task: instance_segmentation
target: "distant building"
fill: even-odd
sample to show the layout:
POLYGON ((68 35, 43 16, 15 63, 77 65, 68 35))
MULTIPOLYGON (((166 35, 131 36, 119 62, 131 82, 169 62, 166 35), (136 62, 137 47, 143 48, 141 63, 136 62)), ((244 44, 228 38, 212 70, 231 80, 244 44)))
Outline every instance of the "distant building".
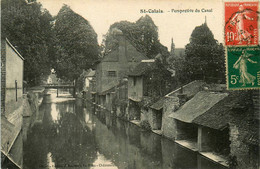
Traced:
POLYGON ((162 114, 163 98, 159 98, 165 95, 168 91, 169 86, 173 85, 172 81, 164 79, 164 82, 158 79, 163 79, 157 76, 172 78, 172 72, 167 69, 160 68, 160 71, 158 68, 157 61, 153 59, 148 60, 142 60, 141 63, 136 66, 134 70, 131 71, 128 75, 128 93, 129 105, 128 109, 130 120, 142 120, 140 121, 148 120, 152 128, 157 130, 161 129, 162 123, 162 114), (148 107, 145 109, 138 106, 139 102, 143 102, 143 107, 148 107), (152 80, 157 78, 156 82, 152 80), (157 103, 154 106, 153 103, 157 103))
POLYGON ((96 73, 97 81, 97 92, 102 92, 109 89, 119 83, 119 81, 123 79, 127 74, 131 68, 133 68, 138 64, 144 59, 148 58, 142 54, 143 53, 138 52, 134 46, 130 43, 122 33, 121 31, 117 33, 118 43, 118 48, 115 49, 108 54, 109 55, 104 56, 103 60, 97 65, 96 73))
POLYGON ((175 48, 174 53, 175 56, 179 58, 181 58, 185 56, 185 48, 175 48))
POLYGON ((141 53, 137 51, 137 50, 131 43, 123 34, 120 30, 117 30, 117 34, 116 35, 118 42, 118 47, 105 56, 97 66, 96 69, 96 86, 97 94, 101 96, 99 100, 103 102, 105 101, 105 95, 101 95, 101 94, 110 89, 116 86, 122 82, 125 77, 127 77, 127 73, 137 65, 141 62, 141 60, 147 59, 148 58, 141 53))
POLYGON ((142 60, 140 64, 132 71, 128 74, 128 97, 130 100, 137 101, 141 101, 144 96, 148 96, 149 86, 149 77, 145 76, 147 70, 153 69, 151 68, 155 66, 155 60, 153 59, 149 59, 151 60, 142 60))
POLYGON ((95 77, 96 71, 91 69, 90 69, 86 72, 85 79, 84 91, 93 91, 92 88, 93 87, 94 87, 92 83, 95 79, 95 77))
POLYGON ((179 58, 184 57, 185 53, 185 48, 175 48, 175 45, 173 41, 173 37, 171 40, 171 47, 170 54, 172 57, 179 58))
POLYGON ((95 77, 96 71, 94 70, 90 69, 84 72, 84 81, 83 92, 84 96, 83 97, 89 100, 92 99, 94 99, 91 101, 95 102, 95 98, 96 90, 96 75, 95 77))
POLYGON ((129 102, 128 106, 129 118, 131 120, 141 120, 141 108, 138 104, 146 98, 148 98, 149 92, 150 89, 151 91, 149 80, 150 77, 145 75, 145 74, 155 66, 155 62, 154 58, 149 60, 142 60, 133 70, 129 72, 128 77, 128 96, 129 102))
POLYGON ((55 85, 53 84, 58 84, 58 79, 56 74, 55 73, 51 73, 48 77, 47 80, 47 84, 50 84, 48 85, 52 84, 55 85))

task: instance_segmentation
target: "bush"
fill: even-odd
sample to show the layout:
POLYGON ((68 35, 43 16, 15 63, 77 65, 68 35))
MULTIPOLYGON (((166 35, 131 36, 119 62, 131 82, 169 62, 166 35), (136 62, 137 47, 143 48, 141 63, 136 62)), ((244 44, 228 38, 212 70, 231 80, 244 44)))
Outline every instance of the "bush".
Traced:
POLYGON ((140 123, 141 128, 147 130, 151 130, 151 127, 148 121, 149 120, 145 120, 140 123))

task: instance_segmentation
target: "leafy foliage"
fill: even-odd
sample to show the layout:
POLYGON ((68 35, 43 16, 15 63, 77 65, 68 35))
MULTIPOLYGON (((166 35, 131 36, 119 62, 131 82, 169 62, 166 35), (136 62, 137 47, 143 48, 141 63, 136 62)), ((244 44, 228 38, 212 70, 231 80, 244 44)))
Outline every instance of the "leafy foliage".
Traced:
POLYGON ((53 19, 47 10, 43 9, 40 3, 36 2, 29 4, 22 0, 2 0, 1 3, 2 28, 1 32, 3 37, 7 37, 10 41, 17 49, 25 59, 24 64, 24 70, 25 68, 24 76, 25 80, 31 85, 35 85, 39 83, 40 77, 46 75, 50 73, 51 66, 54 60, 54 53, 55 51, 53 47, 54 45, 52 28, 53 24, 53 19))
POLYGON ((175 83, 175 79, 176 78, 172 77, 172 73, 167 69, 167 65, 158 59, 157 58, 153 66, 149 67, 145 74, 145 80, 147 85, 145 91, 147 91, 147 96, 158 98, 163 96, 170 92, 176 85, 175 83))
POLYGON ((166 47, 161 44, 158 38, 158 29, 157 27, 150 16, 146 15, 146 16, 142 17, 134 23, 133 23, 126 21, 117 22, 111 25, 109 30, 105 37, 104 41, 103 42, 103 49, 104 55, 105 55, 116 48, 118 46, 118 42, 116 38, 113 33, 113 29, 117 28, 118 29, 122 31, 123 33, 127 38, 137 49, 139 51, 143 53, 149 58, 155 58, 155 56, 159 53, 161 53, 165 61, 169 54, 169 53, 166 47))
POLYGON ((54 30, 56 35, 57 41, 57 65, 55 68, 59 77, 64 78, 71 80, 77 79, 81 73, 83 69, 87 69, 92 67, 94 63, 98 60, 99 48, 97 41, 97 35, 92 27, 89 22, 82 17, 71 10, 69 6, 64 5, 59 12, 56 19, 54 30))
POLYGON ((224 81, 224 73, 225 69, 224 62, 225 59, 224 54, 224 48, 222 44, 220 44, 215 40, 213 35, 206 23, 200 26, 196 27, 193 31, 190 38, 190 43, 186 45, 185 54, 185 59, 179 60, 178 64, 182 66, 178 73, 182 77, 181 82, 188 82, 193 80, 202 79, 208 82, 220 82, 224 81))

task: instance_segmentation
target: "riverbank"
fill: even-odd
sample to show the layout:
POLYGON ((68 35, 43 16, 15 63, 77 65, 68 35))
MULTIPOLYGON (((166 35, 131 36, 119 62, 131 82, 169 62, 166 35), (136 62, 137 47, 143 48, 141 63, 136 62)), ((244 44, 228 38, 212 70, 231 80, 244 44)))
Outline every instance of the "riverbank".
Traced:
POLYGON ((22 98, 19 98, 17 103, 14 100, 14 105, 10 110, 8 105, 13 103, 9 102, 6 107, 5 113, 2 114, 1 119, 1 146, 2 146, 1 150, 2 156, 1 161, 2 167, 11 168, 23 168, 23 140, 24 140, 23 136, 26 136, 27 132, 27 127, 30 127, 33 123, 32 116, 36 116, 34 115, 37 114, 39 106, 42 104, 43 95, 44 89, 37 88, 37 90, 33 88, 33 89, 28 90, 26 94, 23 94, 22 98), (24 122, 27 120, 28 122, 25 126, 24 122), (29 121, 26 119, 30 119, 29 121))

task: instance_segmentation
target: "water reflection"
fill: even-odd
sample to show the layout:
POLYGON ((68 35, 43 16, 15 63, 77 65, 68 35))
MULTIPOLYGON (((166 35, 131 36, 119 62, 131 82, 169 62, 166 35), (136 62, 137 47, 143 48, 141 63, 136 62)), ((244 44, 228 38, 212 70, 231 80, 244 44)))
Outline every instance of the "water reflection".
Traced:
POLYGON ((58 101, 53 97, 49 97, 47 102, 41 107, 40 114, 42 113, 42 123, 36 123, 28 132, 27 139, 24 144, 24 168, 32 169, 41 168, 59 168, 94 169, 98 168, 111 169, 165 169, 169 168, 182 169, 220 169, 223 167, 203 158, 195 153, 181 147, 171 141, 149 132, 143 131, 136 126, 112 117, 106 113, 93 108, 92 104, 83 105, 81 100, 58 101))

